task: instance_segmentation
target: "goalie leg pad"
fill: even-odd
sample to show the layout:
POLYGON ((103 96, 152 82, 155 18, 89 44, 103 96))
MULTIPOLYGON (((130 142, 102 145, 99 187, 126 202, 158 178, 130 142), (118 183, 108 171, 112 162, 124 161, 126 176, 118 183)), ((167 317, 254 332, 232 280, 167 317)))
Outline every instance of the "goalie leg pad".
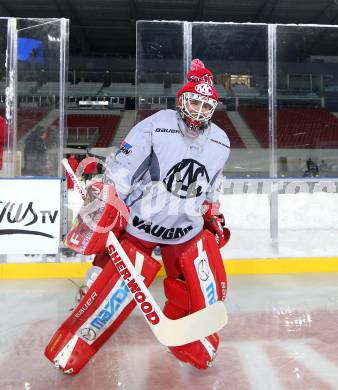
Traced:
POLYGON ((180 279, 185 281, 190 298, 189 307, 189 313, 192 313, 205 307, 219 300, 225 300, 227 285, 227 280, 222 258, 219 248, 215 239, 214 235, 207 230, 203 230, 199 235, 185 243, 176 245, 168 245, 161 248, 164 266, 166 270, 167 276, 173 279, 180 279))
MULTIPOLYGON (((148 242, 137 238, 124 231, 123 231, 119 237, 118 237, 120 242, 124 241, 128 241, 129 243, 134 245, 137 248, 141 250, 141 252, 145 253, 149 256, 151 256, 152 252, 156 245, 155 243, 148 242)), ((103 254, 97 254, 94 259, 93 264, 94 266, 98 266, 102 268, 104 268, 106 264, 110 261, 110 256, 108 256, 106 252, 103 254)))
MULTIPOLYGON (((59 328, 45 349, 45 356, 66 374, 77 374, 90 359, 116 330, 129 315, 136 305, 124 281, 122 281, 113 263, 109 261, 72 314, 59 328)), ((147 287, 151 284, 160 268, 160 264, 143 252, 130 241, 123 239, 121 244, 135 267, 144 278, 144 282, 147 287)))
MULTIPOLYGON (((210 232, 205 230, 199 235, 186 243, 180 245, 181 247, 179 251, 175 248, 172 253, 180 253, 179 259, 174 256, 170 256, 170 247, 162 249, 163 260, 165 264, 173 260, 173 263, 166 269, 172 269, 172 276, 167 277, 164 282, 164 288, 167 301, 165 305, 164 312, 169 318, 174 319, 180 318, 203 308, 217 301, 225 299, 227 282, 223 263, 216 240, 210 232), (176 275, 181 275, 180 279, 175 278, 176 275)), ((180 360, 191 364, 200 369, 205 369, 211 366, 213 360, 214 360, 219 343, 219 335, 215 333, 203 339, 192 343, 177 347, 169 347, 172 354, 180 360)))
POLYGON ((190 293, 191 301, 190 313, 194 312, 214 303, 218 300, 224 300, 226 295, 227 280, 222 258, 216 241, 214 235, 205 229, 199 236, 192 240, 193 242, 185 249, 181 255, 179 262, 180 267, 190 293))
MULTIPOLYGON (((212 335, 195 342, 176 347, 169 347, 169 349, 176 358, 186 363, 188 363, 199 369, 204 369, 211 367, 212 363, 216 356, 217 349, 219 344, 219 335, 216 333, 212 334, 212 335)), ((167 300, 163 312, 168 318, 177 319, 189 314, 190 301, 186 283, 181 280, 177 280, 169 277, 165 279, 164 284, 165 293, 167 300)))

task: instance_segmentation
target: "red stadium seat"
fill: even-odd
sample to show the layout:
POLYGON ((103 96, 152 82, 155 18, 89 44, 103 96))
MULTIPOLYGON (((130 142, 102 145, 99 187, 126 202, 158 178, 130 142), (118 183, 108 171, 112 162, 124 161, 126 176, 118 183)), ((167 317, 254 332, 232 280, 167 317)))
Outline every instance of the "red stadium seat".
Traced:
POLYGON ((218 126, 224 130, 229 138, 230 142, 231 148, 245 148, 245 145, 236 130, 230 119, 226 113, 227 112, 221 111, 215 111, 215 112, 212 118, 212 122, 213 122, 218 126))
MULTIPOLYGON (((326 109, 318 108, 280 108, 277 112, 277 144, 279 148, 338 148, 338 119, 326 109)), ((248 107, 239 107, 240 113, 259 141, 262 146, 266 148, 269 146, 268 117, 268 109, 265 107, 248 107)))
POLYGON ((67 118, 67 127, 97 127, 99 130, 99 135, 95 145, 95 147, 106 147, 110 146, 114 135, 117 129, 120 120, 120 116, 116 115, 69 115, 67 118))

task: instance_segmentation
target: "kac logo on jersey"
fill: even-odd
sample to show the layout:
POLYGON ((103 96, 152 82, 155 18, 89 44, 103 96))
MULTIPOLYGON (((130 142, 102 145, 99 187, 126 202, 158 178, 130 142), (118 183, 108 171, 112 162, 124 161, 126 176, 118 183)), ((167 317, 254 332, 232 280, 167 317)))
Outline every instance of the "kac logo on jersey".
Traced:
POLYGON ((122 152, 123 153, 126 155, 129 155, 131 153, 132 145, 131 145, 125 141, 124 140, 121 144, 120 149, 116 152, 116 156, 122 152))
POLYGON ((209 177, 206 169, 204 165, 193 159, 184 159, 172 167, 168 172, 166 176, 163 181, 168 191, 173 194, 173 195, 183 199, 198 197, 202 194, 202 186, 197 184, 198 180, 203 178, 208 185, 209 181, 209 177))

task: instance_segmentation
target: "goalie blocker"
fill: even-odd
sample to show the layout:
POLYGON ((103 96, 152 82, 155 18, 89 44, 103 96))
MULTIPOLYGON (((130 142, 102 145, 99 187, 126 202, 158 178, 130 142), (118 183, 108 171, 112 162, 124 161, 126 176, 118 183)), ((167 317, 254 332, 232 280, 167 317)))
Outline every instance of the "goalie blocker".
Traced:
MULTIPOLYGON (((74 221, 71 229, 65 237, 65 243, 67 247, 79 253, 86 255, 100 253, 104 251, 109 231, 113 231, 116 236, 126 227, 129 214, 129 210, 123 201, 118 198, 117 193, 114 186, 105 184, 101 182, 95 182, 87 188, 87 195, 83 193, 84 203, 74 221)), ((75 184, 79 188, 81 188, 76 178, 73 173, 75 184)))

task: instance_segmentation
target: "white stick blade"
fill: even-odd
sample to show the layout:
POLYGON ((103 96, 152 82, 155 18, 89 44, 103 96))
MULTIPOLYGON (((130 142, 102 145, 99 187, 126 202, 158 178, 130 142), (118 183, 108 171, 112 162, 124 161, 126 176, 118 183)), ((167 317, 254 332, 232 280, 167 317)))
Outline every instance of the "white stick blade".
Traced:
POLYGON ((154 330, 157 338, 163 345, 170 346, 178 346, 190 343, 210 335, 220 330, 226 325, 228 321, 226 309, 224 303, 220 301, 185 317, 175 320, 165 320, 158 329, 154 330))

